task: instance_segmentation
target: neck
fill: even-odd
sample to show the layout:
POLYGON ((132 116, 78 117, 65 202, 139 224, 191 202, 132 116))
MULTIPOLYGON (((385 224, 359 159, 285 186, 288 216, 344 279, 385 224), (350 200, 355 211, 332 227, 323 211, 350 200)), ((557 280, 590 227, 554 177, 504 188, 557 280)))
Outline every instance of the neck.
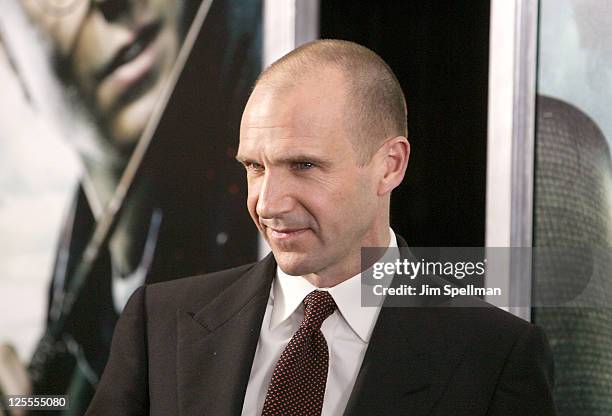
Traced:
POLYGON ((153 202, 151 198, 152 193, 147 185, 142 183, 136 183, 130 193, 128 198, 124 203, 124 207, 121 212, 120 216, 109 243, 109 249, 111 253, 113 263, 120 275, 125 276, 133 273, 141 261, 150 225, 153 208, 153 202))

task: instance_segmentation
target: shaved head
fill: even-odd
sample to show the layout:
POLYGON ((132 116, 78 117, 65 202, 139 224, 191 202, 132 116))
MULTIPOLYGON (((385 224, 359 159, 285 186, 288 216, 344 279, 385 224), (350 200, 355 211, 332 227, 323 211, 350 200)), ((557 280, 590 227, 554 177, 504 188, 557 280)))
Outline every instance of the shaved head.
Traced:
POLYGON ((355 140, 353 144, 359 160, 363 164, 368 162, 384 140, 398 136, 407 137, 407 109, 405 99, 400 84, 390 68, 377 54, 367 48, 352 42, 340 40, 318 40, 303 45, 273 63, 260 75, 255 85, 255 90, 264 88, 282 93, 317 79, 329 79, 330 71, 340 80, 338 88, 343 88, 346 95, 345 120, 352 136, 355 140))
POLYGON ((392 72, 378 56, 366 48, 349 42, 330 40, 322 40, 304 45, 274 63, 260 77, 247 103, 241 120, 240 141, 236 157, 245 169, 248 188, 247 207, 255 224, 271 247, 278 265, 286 273, 297 276, 301 275, 319 287, 331 287, 361 271, 361 247, 386 247, 390 241, 389 224, 390 194, 403 180, 409 158, 410 146, 406 136, 406 107, 401 89, 392 72))

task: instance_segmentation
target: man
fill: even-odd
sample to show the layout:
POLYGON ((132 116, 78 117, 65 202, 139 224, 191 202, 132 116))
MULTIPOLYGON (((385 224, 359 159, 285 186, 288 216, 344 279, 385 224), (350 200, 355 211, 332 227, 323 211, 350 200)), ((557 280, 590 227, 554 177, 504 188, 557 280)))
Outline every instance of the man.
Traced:
MULTIPOLYGON (((255 77, 248 71, 258 71, 257 61, 247 57, 256 44, 252 38, 259 6, 257 2, 241 2, 239 10, 232 2, 220 2, 211 8, 200 34, 204 39, 192 50, 190 71, 207 72, 209 81, 190 88, 190 98, 212 102, 217 109, 205 112, 194 128, 188 110, 182 110, 183 120, 160 122, 155 138, 123 204, 111 234, 94 256, 84 254, 98 224, 105 221, 104 213, 175 65, 184 36, 200 2, 167 0, 94 0, 61 2, 42 0, 24 0, 21 4, 29 20, 47 42, 55 71, 77 107, 92 121, 90 135, 69 138, 81 157, 85 170, 61 234, 50 289, 46 331, 33 355, 29 370, 35 394, 68 394, 72 403, 68 414, 84 414, 107 359, 114 325, 129 296, 141 284, 216 270, 232 261, 229 256, 254 258, 255 238, 250 244, 242 233, 237 237, 244 221, 231 213, 239 198, 225 190, 233 184, 232 170, 220 168, 229 159, 224 152, 208 150, 225 144, 224 135, 232 136, 234 132, 225 125, 242 110, 235 102, 246 100, 244 78, 249 85, 255 77), (94 259, 79 291, 72 290, 75 275, 84 258, 94 259), (207 166, 217 177, 203 180, 201 160, 193 161, 202 154, 207 154, 207 166), (74 297, 73 308, 64 311, 65 300, 74 297), (223 77, 236 86, 229 88, 216 81, 223 77)), ((189 71, 185 71, 184 84, 190 84, 189 71)), ((175 106, 180 106, 182 97, 173 97, 175 106)))
POLYGON ((548 346, 541 329, 472 297, 445 305, 470 307, 365 308, 360 305, 361 247, 405 247, 404 240, 389 230, 390 192, 402 182, 409 158, 405 103, 401 88, 388 66, 370 50, 347 41, 325 40, 306 44, 277 61, 260 76, 243 113, 237 159, 245 166, 248 186, 247 207, 257 228, 272 248, 272 253, 259 262, 222 272, 143 287, 135 292, 117 326, 109 362, 88 413, 92 415, 120 414, 287 415, 481 415, 554 414, 551 396, 552 364, 548 346))

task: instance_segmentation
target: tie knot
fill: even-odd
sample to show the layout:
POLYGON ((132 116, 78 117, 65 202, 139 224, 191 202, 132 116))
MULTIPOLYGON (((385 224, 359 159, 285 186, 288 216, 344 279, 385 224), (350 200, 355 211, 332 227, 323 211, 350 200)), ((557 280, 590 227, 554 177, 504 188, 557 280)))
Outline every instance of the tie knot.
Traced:
POLYGON ((303 303, 305 308, 304 315, 303 325, 309 326, 319 330, 324 320, 328 318, 333 313, 336 308, 336 304, 329 292, 318 290, 314 290, 304 298, 303 303))

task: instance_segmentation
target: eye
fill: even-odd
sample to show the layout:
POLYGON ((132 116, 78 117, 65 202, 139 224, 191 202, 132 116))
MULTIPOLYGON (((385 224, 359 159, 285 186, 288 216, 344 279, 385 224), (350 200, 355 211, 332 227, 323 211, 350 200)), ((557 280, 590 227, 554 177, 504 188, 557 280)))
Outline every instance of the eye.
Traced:
POLYGON ((246 170, 249 171, 256 172, 260 172, 264 170, 264 166, 256 162, 254 162, 248 161, 243 163, 246 170))
POLYGON ((315 167, 315 164, 314 164, 310 162, 298 162, 294 163, 294 169, 299 170, 307 170, 311 169, 315 167))

